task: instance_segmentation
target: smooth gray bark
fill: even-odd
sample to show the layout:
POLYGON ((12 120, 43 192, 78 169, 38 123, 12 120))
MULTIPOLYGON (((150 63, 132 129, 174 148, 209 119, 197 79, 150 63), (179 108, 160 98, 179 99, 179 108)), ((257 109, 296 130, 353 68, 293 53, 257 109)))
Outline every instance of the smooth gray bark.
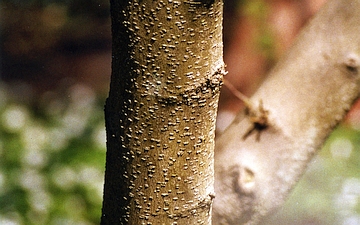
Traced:
POLYGON ((214 225, 256 224, 278 207, 282 205, 288 194, 303 173, 308 163, 313 156, 321 147, 327 137, 350 108, 354 101, 359 96, 360 86, 359 72, 360 60, 360 0, 330 0, 302 32, 288 54, 281 60, 251 99, 256 109, 261 101, 267 113, 268 126, 261 130, 255 130, 244 139, 246 132, 254 126, 252 118, 245 115, 239 115, 234 122, 216 141, 215 168, 215 189, 216 195, 213 211, 213 221, 214 225))

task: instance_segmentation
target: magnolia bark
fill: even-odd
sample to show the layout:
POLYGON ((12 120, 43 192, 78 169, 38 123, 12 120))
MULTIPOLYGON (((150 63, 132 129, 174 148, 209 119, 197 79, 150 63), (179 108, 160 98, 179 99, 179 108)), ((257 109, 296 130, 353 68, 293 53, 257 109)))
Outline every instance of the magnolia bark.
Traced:
POLYGON ((107 147, 104 197, 101 224, 105 225, 126 224, 211 224, 211 206, 214 192, 213 187, 214 129, 219 92, 224 69, 222 58, 222 0, 206 1, 147 0, 137 1, 111 0, 111 9, 113 45, 112 76, 109 96, 105 107, 107 138, 107 147))
POLYGON ((268 111, 268 127, 262 130, 256 130, 244 138, 247 131, 253 127, 253 122, 246 115, 238 116, 234 122, 216 141, 215 170, 215 195, 213 221, 215 225, 221 224, 225 225, 256 224, 284 202, 286 197, 303 172, 310 159, 322 145, 326 138, 349 109, 359 94, 360 88, 359 76, 360 56, 360 0, 330 0, 320 11, 300 35, 296 43, 289 52, 270 74, 268 78, 250 100, 258 106, 262 100, 264 109, 268 111))

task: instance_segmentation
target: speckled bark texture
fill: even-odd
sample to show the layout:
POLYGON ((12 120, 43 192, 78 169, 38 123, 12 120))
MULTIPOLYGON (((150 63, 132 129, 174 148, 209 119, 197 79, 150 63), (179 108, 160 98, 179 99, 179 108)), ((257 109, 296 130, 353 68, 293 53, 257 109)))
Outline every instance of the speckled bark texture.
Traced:
POLYGON ((268 122, 267 128, 259 131, 255 131, 246 138, 242 138, 248 129, 254 126, 247 116, 239 116, 236 120, 216 141, 215 169, 215 189, 216 197, 214 201, 213 216, 214 224, 231 225, 245 224, 250 225, 257 224, 284 202, 288 194, 304 171, 308 162, 321 146, 329 134, 344 116, 359 95, 360 89, 360 0, 330 0, 326 4, 299 36, 297 41, 290 51, 273 70, 267 79, 251 99, 256 106, 262 102, 264 108, 267 112, 268 122))
POLYGON ((104 197, 101 224, 134 224, 210 224, 213 193, 214 173, 213 169, 215 120, 219 94, 224 68, 222 53, 222 1, 135 0, 131 1, 111 0, 113 47, 112 73, 110 91, 105 108, 107 136, 107 147, 104 197))

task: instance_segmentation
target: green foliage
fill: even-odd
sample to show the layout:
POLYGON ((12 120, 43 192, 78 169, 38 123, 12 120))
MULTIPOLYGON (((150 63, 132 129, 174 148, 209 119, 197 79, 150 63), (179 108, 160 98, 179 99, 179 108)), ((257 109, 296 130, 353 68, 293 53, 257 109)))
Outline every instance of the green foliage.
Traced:
POLYGON ((105 163, 105 128, 103 114, 103 101, 99 101, 92 90, 82 85, 74 85, 63 98, 50 98, 45 96, 39 101, 44 103, 35 112, 35 108, 15 100, 9 94, 9 88, 2 86, 0 90, 1 99, 0 106, 0 224, 32 224, 36 225, 47 224, 99 224, 101 212, 104 167, 105 163), (41 114, 36 112, 41 110, 41 114))

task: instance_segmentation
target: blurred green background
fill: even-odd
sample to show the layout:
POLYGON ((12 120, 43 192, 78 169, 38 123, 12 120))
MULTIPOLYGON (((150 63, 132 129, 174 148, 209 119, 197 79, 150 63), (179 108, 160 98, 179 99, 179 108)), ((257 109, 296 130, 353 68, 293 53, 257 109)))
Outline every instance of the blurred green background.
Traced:
MULTIPOLYGON (((0 5, 0 38, 1 42, 0 57, 0 218, 0 225, 18 225, 73 224, 86 225, 99 224, 101 212, 103 182, 105 159, 105 130, 103 108, 109 85, 111 61, 111 44, 109 10, 109 2, 105 0, 1 0, 0 5)), ((356 124, 359 120, 355 120, 351 123, 343 124, 332 134, 322 151, 315 157, 306 174, 296 187, 286 204, 265 224, 322 225, 328 224, 360 225, 360 132, 356 124)), ((256 42, 264 49, 263 55, 273 62, 276 58, 273 54, 275 41, 265 22, 261 22, 260 40, 256 42)), ((267 1, 240 1, 236 4, 257 20, 266 20, 264 8, 267 1)), ((225 23, 225 48, 231 36, 226 34, 236 23, 225 23)), ((235 3, 229 0, 225 12, 235 3)))
POLYGON ((99 0, 73 1, 62 0, 30 1, 0 1, 1 45, 0 120, 0 225, 20 225, 71 224, 88 225, 99 224, 101 212, 105 159, 105 125, 103 111, 104 102, 108 90, 110 74, 111 50, 109 7, 108 1, 99 0))

